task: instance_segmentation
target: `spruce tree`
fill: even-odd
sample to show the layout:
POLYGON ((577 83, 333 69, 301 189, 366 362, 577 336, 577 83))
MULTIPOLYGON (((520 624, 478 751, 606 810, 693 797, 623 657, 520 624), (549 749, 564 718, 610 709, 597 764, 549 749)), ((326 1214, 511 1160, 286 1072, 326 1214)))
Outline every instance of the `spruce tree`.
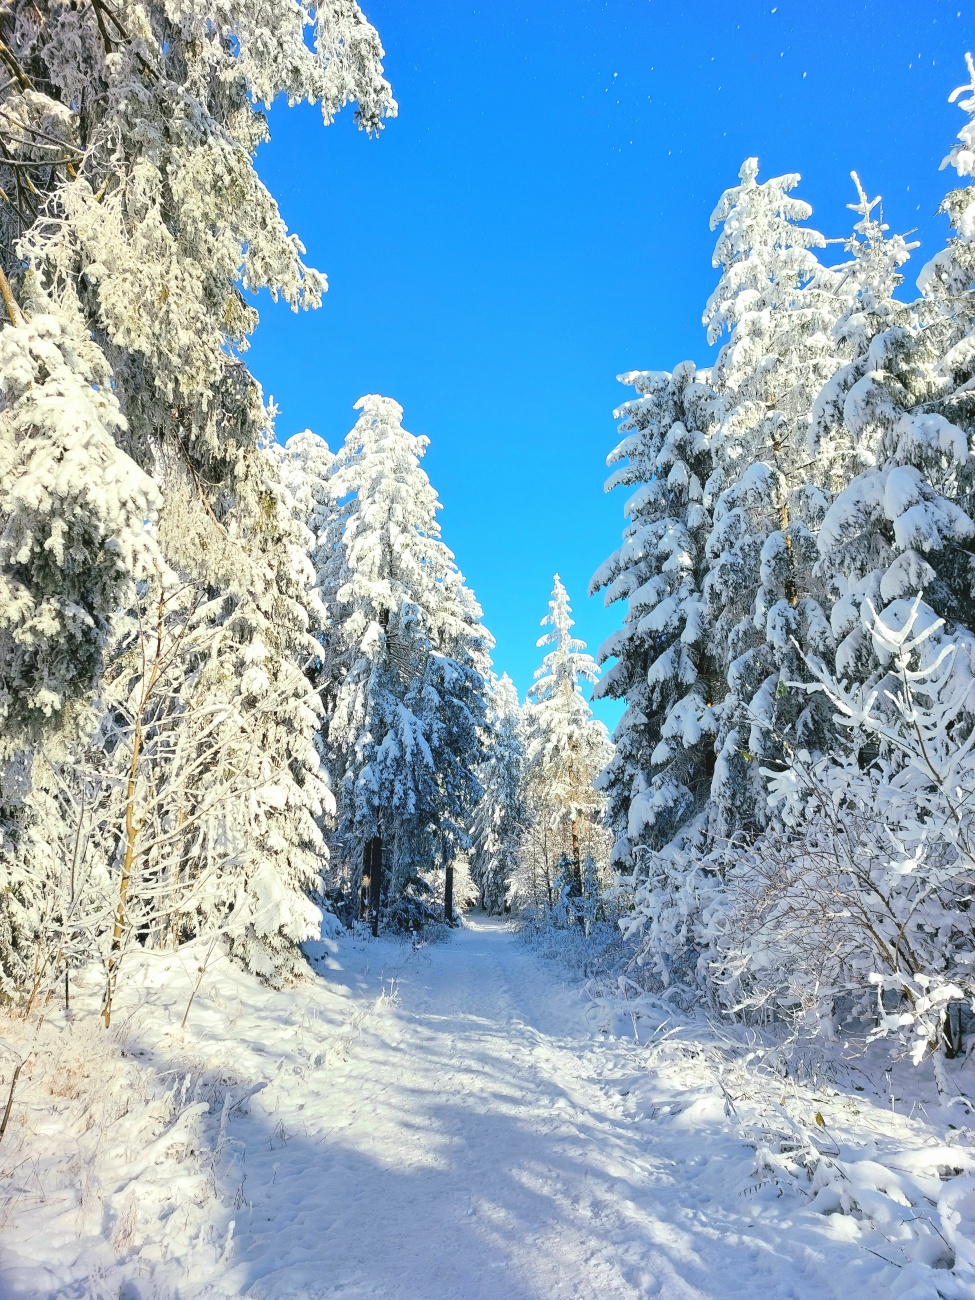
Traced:
POLYGON ((184 6, 178 14, 156 0, 137 0, 121 18, 108 3, 75 6, 16 0, 0 13, 6 73, 0 101, 0 287, 10 324, 0 376, 13 421, 35 420, 36 430, 17 453, 0 452, 0 472, 33 487, 33 502, 9 521, 15 549, 2 557, 4 585, 13 584, 10 633, 19 648, 35 641, 36 671, 0 631, 0 679, 14 678, 24 707, 41 690, 34 715, 51 714, 95 684, 112 596, 146 572, 146 542, 137 531, 188 480, 202 511, 218 521, 232 503, 241 455, 258 444, 265 424, 254 383, 239 358, 258 319, 240 291, 266 289, 298 308, 318 305, 325 278, 303 264, 301 243, 289 233, 252 163, 268 128, 260 108, 279 96, 319 103, 327 123, 345 103, 358 99, 360 126, 375 132, 396 107, 382 74, 381 43, 353 0, 327 6, 232 4, 184 6), (55 611, 47 591, 61 568, 73 619, 55 611), (26 526, 40 542, 49 537, 46 580, 30 559, 26 526), (91 590, 74 603, 72 568, 90 572, 91 590), (52 378, 39 379, 45 354, 52 362, 52 378), (65 676, 47 667, 69 661, 76 666, 65 676), (44 605, 49 616, 38 620, 29 609, 44 605), (154 479, 163 500, 146 485, 143 475, 154 479))
POLYGON ((813 399, 840 364, 831 335, 840 308, 838 276, 822 266, 812 250, 826 244, 822 234, 801 224, 812 214, 809 206, 791 195, 800 178, 795 173, 759 183, 757 159, 745 160, 738 184, 724 193, 710 221, 721 229, 713 260, 723 273, 703 315, 711 343, 729 331, 711 374, 716 395, 712 439, 714 469, 704 491, 713 506, 713 526, 706 545, 711 564, 704 588, 715 645, 727 677, 727 693, 721 705, 710 813, 711 834, 721 837, 758 830, 768 817, 762 766, 783 762, 787 742, 815 749, 825 744, 831 727, 827 708, 791 687, 807 673, 801 651, 816 658, 829 657, 833 647, 822 582, 814 570, 818 554, 815 535, 829 502, 807 448, 808 416, 813 399))
MULTIPOLYGON (((183 591, 168 607, 158 643, 170 645, 190 619, 202 619, 222 648, 192 661, 193 699, 215 709, 234 760, 214 772, 238 774, 236 823, 266 832, 264 843, 250 847, 217 910, 241 915, 229 896, 249 898, 253 961, 266 973, 290 962, 295 940, 308 932, 313 918, 302 892, 317 872, 319 847, 312 827, 324 796, 313 753, 317 707, 305 675, 311 596, 301 550, 261 449, 272 419, 241 357, 258 316, 242 292, 265 289, 297 308, 317 306, 325 288, 253 167, 255 154, 268 129, 262 110, 280 96, 319 103, 326 123, 353 100, 361 128, 375 133, 397 109, 382 73, 382 47, 354 0, 325 6, 228 4, 171 8, 151 0, 135 0, 121 17, 111 4, 64 5, 15 0, 0 12, 6 78, 0 96, 0 294, 9 323, 3 327, 0 434, 0 715, 5 740, 18 746, 0 775, 0 885, 32 868, 32 843, 56 842, 38 822, 45 788, 31 801, 33 777, 54 769, 37 746, 75 744, 80 755, 112 711, 108 676, 123 674, 131 625, 162 591, 183 591), (264 758, 255 765, 252 742, 263 728, 264 758)), ((114 960, 134 924, 122 862, 111 859, 118 908, 108 936, 114 960)), ((24 911, 0 922, 0 931, 22 932, 24 911)), ((101 763, 106 781, 121 750, 108 750, 101 763)), ((183 826, 188 811, 171 802, 170 813, 183 826)))
MULTIPOLYGON (((814 407, 812 427, 817 443, 832 453, 833 469, 842 481, 819 533, 820 568, 837 586, 832 621, 839 642, 835 667, 842 676, 872 686, 885 674, 886 652, 878 655, 872 628, 877 614, 896 626, 908 619, 917 593, 923 595, 923 619, 945 618, 950 626, 973 624, 972 586, 975 544, 970 442, 975 413, 968 390, 975 333, 970 298, 975 262, 965 217, 972 204, 971 186, 951 192, 943 206, 955 225, 946 248, 927 264, 919 276, 922 298, 907 304, 893 296, 912 245, 892 237, 857 181, 859 196, 853 275, 857 296, 848 318, 839 324, 853 338, 854 356, 825 388, 814 407)), ((970 171, 967 148, 972 129, 970 121, 961 133, 962 143, 944 160, 965 175, 970 171)), ((975 112, 975 97, 961 101, 967 113, 975 112)))
POLYGON ((611 758, 612 748, 604 725, 596 718, 583 694, 583 684, 596 682, 599 671, 584 642, 572 636, 573 621, 566 588, 556 574, 548 613, 541 622, 548 630, 538 639, 538 647, 551 646, 536 674, 525 709, 526 753, 524 783, 528 829, 522 841, 522 877, 530 880, 534 901, 554 901, 554 885, 561 870, 575 893, 581 892, 587 857, 602 865, 606 847, 601 823, 605 801, 593 783, 611 758))
POLYGON ((370 876, 372 924, 377 925, 381 889, 392 905, 391 921, 406 925, 430 916, 430 872, 440 864, 448 869, 458 849, 468 846, 468 829, 480 788, 476 773, 481 761, 490 636, 480 623, 480 610, 441 538, 437 516, 441 505, 420 463, 429 441, 402 428, 402 408, 390 398, 368 395, 355 405, 362 414, 335 458, 330 487, 337 505, 322 546, 320 579, 330 623, 325 674, 334 685, 325 730, 327 755, 339 808, 334 844, 345 886, 356 899, 364 873, 370 876))
POLYGON ((906 303, 894 296, 912 246, 899 236, 888 237, 877 199, 869 200, 855 175, 859 201, 851 206, 860 217, 848 246, 854 255, 845 275, 854 295, 834 330, 852 350, 852 358, 829 380, 812 407, 811 444, 835 493, 818 535, 819 572, 832 590, 831 622, 837 641, 836 670, 847 679, 871 685, 883 671, 871 629, 876 613, 905 614, 918 591, 939 615, 957 618, 965 600, 956 571, 972 527, 957 501, 967 450, 965 435, 938 411, 937 338, 944 333, 938 310, 931 302, 906 303))
POLYGON ((590 591, 604 590, 606 604, 625 600, 624 625, 601 646, 599 660, 617 659, 597 684, 593 696, 626 700, 626 710, 616 730, 614 755, 599 782, 608 799, 607 817, 615 835, 614 861, 623 869, 636 870, 646 849, 661 849, 702 810, 710 793, 717 708, 723 694, 723 676, 709 644, 708 614, 702 592, 708 565, 704 547, 713 521, 703 494, 712 469, 710 433, 713 397, 708 374, 686 361, 672 372, 635 372, 620 377, 640 394, 616 411, 624 438, 607 460, 618 466, 605 485, 607 492, 621 485, 629 489, 623 543, 595 574, 590 591))
POLYGON ((483 792, 476 811, 472 831, 472 877, 477 887, 480 905, 490 914, 499 915, 506 909, 509 884, 514 874, 519 841, 524 828, 523 783, 525 752, 521 709, 516 688, 507 673, 498 678, 491 674, 488 683, 487 734, 485 759, 478 773, 483 792))

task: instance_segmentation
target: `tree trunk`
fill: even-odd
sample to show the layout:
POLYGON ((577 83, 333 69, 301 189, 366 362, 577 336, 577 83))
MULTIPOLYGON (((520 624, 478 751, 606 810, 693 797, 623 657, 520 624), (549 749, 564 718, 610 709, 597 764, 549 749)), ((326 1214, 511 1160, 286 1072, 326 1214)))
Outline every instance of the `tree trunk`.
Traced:
POLYGON ((544 879, 549 909, 553 906, 552 880, 549 866, 548 843, 548 834, 546 830, 543 837, 543 851, 544 879))
POLYGON ((151 667, 147 673, 146 664, 147 647, 143 640, 143 669, 139 702, 134 725, 131 757, 126 786, 124 833, 125 847, 109 956, 106 992, 102 1012, 102 1016, 106 1029, 110 1027, 112 1004, 128 922, 127 915, 128 895, 136 853, 137 840, 142 829, 142 821, 136 819, 136 799, 138 791, 138 775, 143 739, 143 728, 147 707, 159 678, 164 637, 166 602, 161 588, 157 610, 154 655, 151 667))
POLYGON ((127 902, 138 837, 141 827, 135 816, 135 802, 137 790, 137 776, 142 740, 141 715, 133 739, 133 750, 126 787, 125 820, 125 848, 120 878, 118 899, 113 927, 108 968, 106 992, 102 1012, 103 1021, 106 1028, 110 1027, 112 1003, 127 923, 127 902))
POLYGON ((444 918, 447 925, 454 925, 453 906, 453 895, 454 869, 452 863, 446 866, 445 871, 444 918))
POLYGON ((369 842, 369 858, 368 863, 370 887, 369 887, 371 930, 373 937, 378 937, 379 925, 382 873, 383 844, 382 836, 377 834, 369 842))
POLYGON ((961 1003, 957 1001, 948 1002, 944 1015, 943 1024, 944 1055, 948 1059, 955 1059, 961 1053, 963 1046, 963 1036, 961 1014, 961 1003))
POLYGON ((362 850, 362 866, 358 890, 358 910, 357 919, 362 920, 368 918, 369 896, 369 891, 371 879, 371 862, 372 842, 371 838, 363 841, 362 850))

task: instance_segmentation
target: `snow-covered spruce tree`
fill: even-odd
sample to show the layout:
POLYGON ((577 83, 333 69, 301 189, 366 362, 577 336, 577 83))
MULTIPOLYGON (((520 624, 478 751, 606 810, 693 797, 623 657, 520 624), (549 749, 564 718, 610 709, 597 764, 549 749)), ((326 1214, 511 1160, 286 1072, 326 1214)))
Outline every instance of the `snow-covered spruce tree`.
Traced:
POLYGON ((958 142, 941 162, 942 169, 951 167, 965 183, 950 191, 940 207, 951 221, 951 232, 946 246, 921 271, 917 282, 924 297, 921 306, 936 352, 934 371, 938 389, 938 407, 942 415, 964 428, 970 428, 975 421, 971 379, 975 363, 975 304, 972 300, 972 287, 975 282, 975 187, 970 178, 975 177, 975 60, 968 53, 965 60, 970 81, 950 94, 950 102, 957 103, 968 119, 958 135, 958 142))
POLYGON ((818 556, 815 535, 829 502, 807 447, 809 412, 814 398, 841 363, 831 332, 841 307, 839 276, 823 268, 812 250, 825 244, 824 236, 803 225, 812 209, 791 194, 800 177, 791 173, 759 184, 757 159, 745 160, 738 184, 724 193, 711 218, 712 227, 721 226, 713 260, 723 273, 703 315, 711 343, 729 331, 711 374, 716 396, 711 441, 714 469, 705 489, 715 520, 706 546, 711 563, 704 589, 715 646, 727 676, 727 692, 719 711, 718 754, 711 793, 710 834, 720 839, 757 832, 768 818, 762 765, 784 761, 785 739, 814 751, 826 745, 832 723, 828 708, 789 687, 808 673, 800 651, 817 658, 830 657, 832 642, 823 583, 814 570, 818 556))
POLYGON ((329 478, 334 456, 324 439, 310 430, 293 435, 284 444, 268 443, 266 450, 278 462, 281 485, 290 498, 290 511, 311 532, 311 554, 316 552, 324 537, 331 511, 331 496, 329 486, 329 478))
POLYGON ((851 207, 861 216, 849 246, 855 257, 845 273, 855 296, 834 331, 852 351, 852 358, 829 381, 814 403, 810 442, 836 494, 818 534, 819 572, 835 596, 830 618, 837 640, 836 667, 841 676, 864 683, 878 679, 885 667, 876 654, 872 628, 877 611, 899 607, 903 616, 917 591, 938 615, 967 622, 971 619, 971 539, 975 533, 967 511, 970 483, 968 435, 944 413, 964 413, 964 402, 945 401, 945 376, 939 373, 939 351, 957 324, 947 318, 944 301, 904 303, 893 296, 912 247, 900 237, 888 238, 882 218, 875 213, 879 199, 869 200, 855 176, 860 201, 851 207))
POLYGON ((606 865, 610 839, 602 824, 605 800, 593 783, 609 761, 613 750, 604 725, 594 715, 582 692, 582 684, 596 682, 599 670, 582 641, 572 636, 573 622, 566 589, 556 574, 548 613, 541 622, 548 629, 538 640, 539 647, 552 646, 537 671, 524 711, 525 761, 523 782, 526 828, 521 838, 516 894, 522 903, 551 906, 557 899, 557 882, 561 875, 572 892, 578 894, 583 887, 587 861, 592 860, 600 871, 606 865))
POLYGON ((875 342, 880 336, 903 342, 917 323, 917 307, 893 296, 903 281, 902 269, 917 245, 889 232, 889 226, 884 222, 880 196, 869 199, 856 172, 851 173, 858 200, 846 206, 859 217, 844 247, 851 259, 837 268, 843 303, 832 332, 838 353, 849 358, 826 383, 812 405, 808 447, 832 493, 840 492, 865 468, 871 464, 869 447, 860 448, 845 419, 849 400, 849 415, 854 418, 862 400, 864 376, 878 369, 875 342))
MULTIPOLYGON (((312 562, 317 592, 318 572, 323 566, 324 548, 328 545, 329 525, 334 507, 330 483, 334 457, 325 440, 308 429, 289 438, 285 444, 269 443, 266 450, 276 459, 282 488, 291 501, 289 514, 310 533, 308 554, 312 562)), ((308 669, 312 680, 323 701, 331 698, 332 686, 325 674, 325 664, 328 654, 326 643, 329 635, 327 617, 321 620, 316 612, 312 630, 322 647, 308 669)), ((324 751, 319 731, 319 743, 324 751)))
POLYGON ((355 405, 362 414, 335 458, 330 488, 337 504, 320 551, 320 581, 330 621, 325 674, 332 687, 327 700, 326 751, 339 811, 333 846, 339 880, 349 895, 351 916, 357 916, 363 876, 369 877, 373 926, 378 926, 380 895, 390 903, 389 923, 408 926, 431 916, 429 875, 469 843, 467 831, 481 789, 476 774, 481 762, 490 636, 481 625, 479 609, 440 536, 437 496, 419 462, 429 441, 402 428, 402 408, 390 398, 366 396, 355 405))
MULTIPOLYGON (((633 475, 647 484, 634 499, 651 529, 665 533, 675 505, 688 543, 679 561, 662 551, 633 575, 635 602, 653 606, 632 623, 647 649, 659 644, 667 674, 624 657, 612 670, 643 700, 644 736, 622 736, 620 750, 636 783, 623 788, 616 826, 634 837, 619 847, 639 872, 629 930, 639 944, 638 958, 666 982, 706 980, 710 937, 706 922, 724 886, 726 848, 737 836, 754 837, 768 821, 766 765, 780 765, 796 743, 818 751, 829 741, 831 711, 822 699, 810 700, 789 685, 809 675, 801 652, 828 660, 832 646, 823 583, 813 570, 818 557, 814 535, 830 499, 807 449, 809 409, 816 395, 841 361, 831 330, 844 304, 842 277, 823 268, 812 250, 826 243, 820 234, 802 225, 811 209, 791 194, 799 180, 794 174, 759 183, 756 159, 745 160, 739 185, 725 192, 712 215, 712 226, 722 225, 713 260, 723 273, 704 314, 711 343, 730 332, 712 370, 696 380, 690 364, 661 379, 648 404, 647 448, 655 457, 633 475), (676 437, 696 449, 696 464, 685 455, 674 486, 689 472, 703 478, 699 510, 690 494, 668 493, 666 457, 657 468, 656 458, 673 421, 676 437), (690 416, 673 401, 685 390, 692 401, 690 416), (669 640, 649 638, 670 619, 669 640)), ((632 635, 626 625, 618 644, 628 649, 632 635)), ((620 773, 611 768, 605 780, 617 785, 620 773)), ((597 583, 613 576, 612 569, 596 574, 597 583)))
POLYGON ((29 803, 35 747, 60 729, 54 747, 61 749, 82 720, 66 716, 66 708, 92 691, 105 667, 107 649, 119 611, 134 599, 135 581, 158 565, 155 539, 147 525, 159 506, 156 485, 115 443, 125 426, 105 359, 78 322, 35 295, 30 318, 19 308, 0 269, 0 284, 9 321, 0 331, 0 983, 7 994, 32 982, 38 969, 48 971, 38 948, 43 930, 59 912, 59 895, 50 885, 63 864, 55 856, 33 853, 27 836, 38 813, 29 803))
POLYGON ((480 904, 489 914, 500 915, 505 909, 525 818, 522 789, 525 756, 521 709, 516 688, 507 673, 498 678, 491 674, 488 680, 488 692, 486 757, 478 772, 482 793, 475 815, 471 834, 473 855, 471 869, 480 904))
POLYGON ((617 659, 595 686, 594 696, 626 700, 626 710, 614 734, 615 749, 609 765, 597 783, 607 796, 607 819, 615 834, 614 862, 623 872, 641 870, 645 850, 660 850, 701 813, 709 795, 714 763, 715 708, 724 694, 724 677, 711 649, 702 590, 708 567, 705 545, 712 523, 702 487, 711 477, 710 425, 713 396, 706 372, 685 361, 672 372, 635 372, 620 377, 640 394, 616 411, 624 438, 608 458, 608 465, 618 465, 606 483, 607 491, 623 485, 632 491, 623 509, 627 520, 621 547, 596 571, 590 591, 605 590, 605 604, 626 601, 623 625, 600 649, 599 660, 617 659))
POLYGON ((320 822, 334 807, 317 739, 324 711, 314 679, 321 661, 326 616, 310 555, 316 540, 303 521, 304 507, 295 502, 281 478, 281 463, 264 445, 249 452, 237 474, 237 505, 225 522, 226 579, 219 603, 211 602, 208 621, 221 631, 213 654, 199 673, 199 697, 219 713, 220 760, 235 773, 234 795, 206 832, 237 845, 235 860, 225 859, 211 897, 209 926, 236 909, 229 937, 233 951, 262 978, 276 978, 294 966, 298 942, 318 935, 321 915, 307 895, 321 898, 327 857, 320 822))

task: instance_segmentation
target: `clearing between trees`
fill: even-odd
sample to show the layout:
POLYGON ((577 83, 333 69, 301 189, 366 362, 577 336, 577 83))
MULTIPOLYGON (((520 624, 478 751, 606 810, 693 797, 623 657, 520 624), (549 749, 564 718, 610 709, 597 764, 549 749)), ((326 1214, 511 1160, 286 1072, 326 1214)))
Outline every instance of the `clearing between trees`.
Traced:
POLYGON ((476 917, 447 942, 418 946, 386 939, 312 945, 315 975, 276 992, 224 958, 209 972, 180 1028, 195 973, 170 953, 146 956, 120 989, 113 1031, 93 1038, 84 1029, 101 993, 96 971, 78 998, 78 1030, 52 1019, 44 1053, 56 1068, 25 1072, 6 1137, 3 1172, 8 1210, 0 1231, 0 1295, 157 1300, 245 1296, 271 1300, 311 1297, 547 1300, 620 1297, 970 1296, 963 1265, 973 1257, 970 1177, 952 1178, 952 1204, 927 1205, 922 1196, 941 1185, 937 1166, 975 1167, 967 1148, 943 1143, 919 1102, 872 1094, 864 1074, 797 1080, 797 1065, 778 1076, 702 1020, 643 1012, 607 1018, 556 963, 544 962, 506 922, 476 917), (866 1210, 844 1213, 844 1180, 866 1210))

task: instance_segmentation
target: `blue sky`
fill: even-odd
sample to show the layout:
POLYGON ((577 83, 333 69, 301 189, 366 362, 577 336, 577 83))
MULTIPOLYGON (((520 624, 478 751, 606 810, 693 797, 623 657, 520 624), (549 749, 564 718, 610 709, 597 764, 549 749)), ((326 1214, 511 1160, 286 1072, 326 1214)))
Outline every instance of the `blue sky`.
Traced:
MULTIPOLYGON (((628 369, 667 369, 686 357, 709 361, 700 315, 715 281, 709 213, 747 155, 759 156, 763 177, 798 170, 818 228, 833 237, 849 232, 853 167, 871 193, 882 192, 889 225, 922 240, 909 279, 943 242, 947 227, 937 208, 952 178, 938 167, 965 118, 946 98, 964 80, 964 52, 975 47, 974 7, 932 0, 855 3, 676 3, 672 0, 436 0, 361 0, 382 37, 400 114, 375 141, 355 132, 350 111, 327 130, 308 106, 271 112, 272 141, 259 152, 258 168, 331 287, 319 312, 296 315, 265 302, 250 358, 253 370, 281 407, 279 436, 310 426, 336 447, 353 422, 352 403, 365 392, 381 392, 402 402, 407 428, 432 438, 426 466, 444 504, 442 527, 497 639, 496 663, 525 691, 542 653, 534 647, 556 569, 570 590, 580 635, 596 650, 621 613, 585 596, 590 575, 620 541, 623 494, 604 495, 605 457, 616 441, 612 409, 628 393, 614 378, 628 369)), ((619 711, 603 704, 598 711, 610 723, 619 711)))

